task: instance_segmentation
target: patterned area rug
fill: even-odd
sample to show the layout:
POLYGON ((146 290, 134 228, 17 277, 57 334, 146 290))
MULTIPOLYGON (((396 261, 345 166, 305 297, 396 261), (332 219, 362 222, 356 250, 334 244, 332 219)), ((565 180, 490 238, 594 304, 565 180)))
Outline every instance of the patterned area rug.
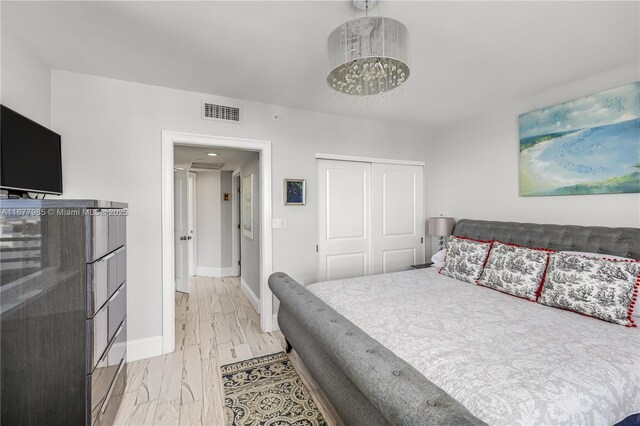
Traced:
POLYGON ((225 413, 228 425, 249 426, 326 426, 326 422, 319 411, 317 406, 284 352, 274 354, 227 365, 221 367, 225 397, 225 413))

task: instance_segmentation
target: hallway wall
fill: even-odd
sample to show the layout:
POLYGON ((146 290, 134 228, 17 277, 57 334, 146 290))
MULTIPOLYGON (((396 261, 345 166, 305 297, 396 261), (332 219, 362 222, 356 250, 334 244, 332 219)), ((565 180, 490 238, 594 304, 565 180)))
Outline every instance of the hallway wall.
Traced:
POLYGON ((258 299, 261 297, 260 292, 260 234, 261 230, 260 211, 261 200, 260 187, 260 176, 259 153, 254 153, 251 159, 244 163, 241 167, 241 179, 249 175, 253 174, 253 191, 254 197, 253 206, 253 239, 247 238, 241 230, 241 279, 248 286, 258 299))
POLYGON ((232 182, 232 171, 221 171, 220 176, 221 206, 220 210, 221 224, 221 264, 223 268, 228 268, 235 269, 235 265, 232 264, 232 205, 233 201, 232 182), (229 194, 229 200, 225 201, 223 197, 225 193, 229 194))

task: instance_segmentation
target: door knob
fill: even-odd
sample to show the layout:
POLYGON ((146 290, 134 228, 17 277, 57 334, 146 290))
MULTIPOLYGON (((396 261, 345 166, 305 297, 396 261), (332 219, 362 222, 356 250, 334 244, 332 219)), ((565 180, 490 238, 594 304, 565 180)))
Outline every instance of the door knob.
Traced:
POLYGON ((185 240, 188 238, 186 236, 182 236, 181 235, 180 240, 185 240))
POLYGON ((187 239, 190 240, 192 239, 192 236, 188 236, 187 239))

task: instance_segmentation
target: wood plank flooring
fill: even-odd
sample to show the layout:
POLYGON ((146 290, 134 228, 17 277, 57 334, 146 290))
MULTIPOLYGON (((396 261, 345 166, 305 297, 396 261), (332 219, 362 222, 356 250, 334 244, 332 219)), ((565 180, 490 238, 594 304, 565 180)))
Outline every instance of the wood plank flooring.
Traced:
MULTIPOLYGON (((207 425, 222 426, 226 424, 223 408, 224 397, 219 366, 281 351, 285 348, 284 336, 279 332, 263 333, 259 326, 259 317, 240 289, 239 277, 219 278, 192 277, 192 292, 188 295, 176 292, 176 351, 170 354, 129 363, 126 389, 115 421, 115 425, 153 425, 188 426, 207 425)), ((290 355, 291 361, 330 425, 336 425, 340 423, 332 408, 297 356, 293 351, 290 355)))

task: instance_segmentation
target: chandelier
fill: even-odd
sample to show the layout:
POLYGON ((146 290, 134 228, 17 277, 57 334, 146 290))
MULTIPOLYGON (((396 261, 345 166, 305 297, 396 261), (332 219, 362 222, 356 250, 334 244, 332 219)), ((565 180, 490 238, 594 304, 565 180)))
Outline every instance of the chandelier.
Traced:
MULTIPOLYGON (((351 20, 339 26, 329 35, 327 43, 327 57, 328 67, 327 84, 336 92, 349 95, 366 96, 380 94, 400 87, 409 79, 408 52, 409 37, 407 28, 397 20, 381 16, 368 16, 369 0, 364 0, 364 7, 366 16, 351 20)), ((354 4, 362 3, 354 0, 354 4)))

